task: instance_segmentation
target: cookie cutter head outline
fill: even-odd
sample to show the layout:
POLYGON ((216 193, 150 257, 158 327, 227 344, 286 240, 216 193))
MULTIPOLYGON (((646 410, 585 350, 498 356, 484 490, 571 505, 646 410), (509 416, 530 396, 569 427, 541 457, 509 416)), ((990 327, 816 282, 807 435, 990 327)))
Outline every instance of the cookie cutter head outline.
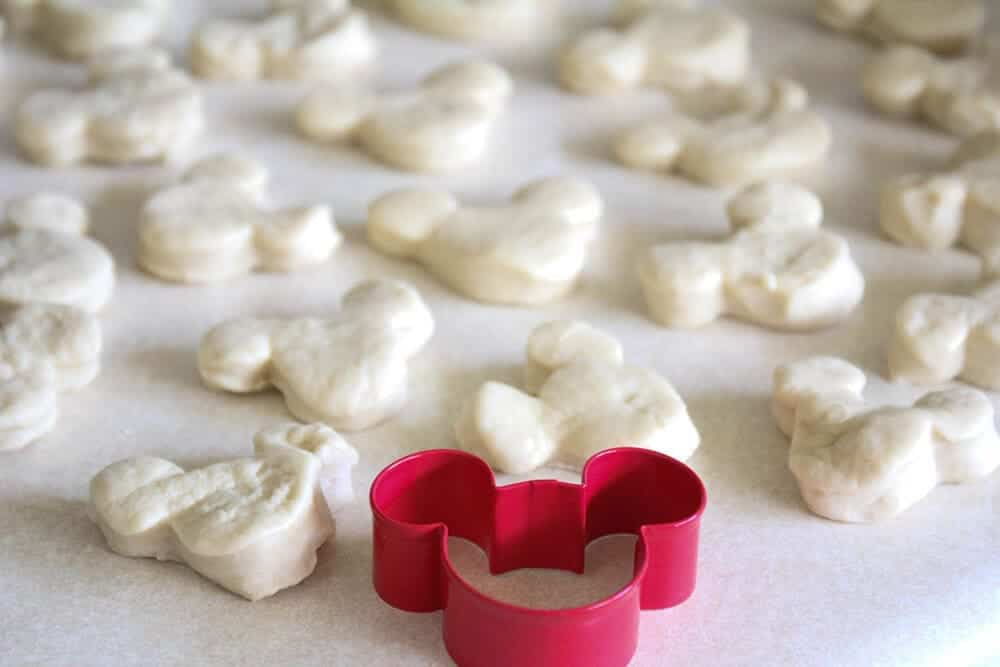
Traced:
POLYGON ((698 474, 677 460, 650 450, 624 447, 602 451, 586 462, 580 485, 551 480, 534 480, 498 487, 492 469, 480 458, 459 450, 431 450, 410 455, 388 466, 374 479, 369 496, 373 514, 374 587, 381 598, 395 608, 413 612, 443 611, 443 638, 450 656, 462 667, 492 667, 511 664, 520 667, 624 667, 632 657, 638 644, 640 611, 676 606, 690 597, 695 588, 700 524, 708 496, 698 474), (448 554, 448 536, 458 536, 476 543, 487 553, 492 575, 523 568, 560 569, 583 573, 586 544, 603 536, 627 532, 638 536, 632 580, 614 595, 583 607, 564 609, 532 609, 509 604, 481 594, 456 571, 448 554))

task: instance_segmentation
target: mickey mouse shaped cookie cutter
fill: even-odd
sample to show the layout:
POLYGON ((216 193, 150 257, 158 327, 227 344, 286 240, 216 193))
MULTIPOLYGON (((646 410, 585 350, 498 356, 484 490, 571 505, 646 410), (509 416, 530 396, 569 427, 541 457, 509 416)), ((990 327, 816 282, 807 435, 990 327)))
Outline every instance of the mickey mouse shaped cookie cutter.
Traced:
POLYGON ((534 480, 498 487, 490 467, 475 455, 455 450, 431 450, 404 457, 383 470, 372 484, 370 496, 374 527, 374 586, 379 596, 394 608, 414 612, 443 611, 443 638, 449 654, 462 667, 544 667, 624 667, 632 657, 638 644, 640 611, 678 606, 693 593, 696 580, 699 529, 708 496, 696 472, 677 460, 649 450, 624 447, 601 451, 586 462, 580 485, 551 480, 534 480), (476 543, 488 554, 491 573, 498 574, 522 568, 551 568, 583 572, 586 545, 602 536, 627 532, 638 536, 633 579, 614 595, 586 606, 567 609, 532 609, 495 600, 474 589, 456 570, 449 556, 448 536, 462 537, 476 543))

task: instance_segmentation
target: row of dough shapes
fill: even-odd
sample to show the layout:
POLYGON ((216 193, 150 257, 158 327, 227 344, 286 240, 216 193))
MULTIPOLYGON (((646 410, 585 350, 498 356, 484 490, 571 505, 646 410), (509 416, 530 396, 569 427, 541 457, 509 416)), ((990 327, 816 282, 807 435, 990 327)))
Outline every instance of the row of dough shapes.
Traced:
POLYGON ((196 75, 210 79, 234 80, 279 79, 344 80, 363 74, 373 64, 377 51, 376 41, 370 30, 366 14, 352 7, 350 0, 272 0, 273 10, 270 16, 256 20, 227 19, 210 21, 200 27, 193 39, 191 50, 191 66, 196 75))
POLYGON ((370 245, 391 256, 415 259, 445 284, 467 297, 489 303, 536 305, 553 301, 572 289, 584 265, 589 244, 594 238, 604 208, 600 195, 589 183, 570 178, 548 178, 528 184, 515 193, 511 204, 492 207, 463 206, 449 193, 435 190, 407 189, 390 192, 374 202, 369 209, 367 232, 370 245))
POLYGON ((376 159, 398 168, 417 171, 435 171, 461 168, 476 163, 485 153, 495 124, 512 93, 513 83, 506 71, 492 64, 483 62, 464 62, 441 67, 430 74, 414 90, 380 93, 342 86, 324 86, 312 92, 300 104, 296 112, 296 126, 305 138, 318 142, 355 142, 376 159))
POLYGON ((448 38, 472 41, 495 41, 519 38, 532 33, 554 15, 561 0, 385 0, 384 6, 399 20, 421 31, 448 38))
POLYGON ((243 318, 225 322, 211 329, 203 338, 198 353, 198 367, 204 383, 211 388, 242 394, 257 392, 273 387, 283 393, 290 413, 304 422, 319 421, 347 431, 369 428, 400 411, 407 396, 408 362, 423 348, 433 334, 434 318, 419 294, 407 284, 389 281, 369 281, 355 286, 343 298, 340 313, 326 318, 270 319, 243 318))
POLYGON ((967 49, 981 33, 986 23, 986 8, 983 0, 817 0, 817 17, 820 22, 835 30, 860 34, 879 42, 894 44, 910 44, 945 55, 953 55, 967 49))
POLYGON ((181 181, 158 192, 143 205, 138 228, 139 241, 138 262, 146 271, 165 280, 187 283, 206 283, 226 280, 257 269, 280 272, 292 271, 325 262, 343 241, 328 206, 314 206, 274 210, 267 200, 267 188, 270 175, 266 167, 253 160, 231 154, 221 154, 201 160, 191 167, 181 181))
POLYGON ((622 347, 616 339, 586 323, 571 321, 555 321, 537 327, 530 335, 527 345, 523 390, 498 382, 486 382, 466 404, 454 428, 460 447, 480 455, 497 471, 514 474, 527 473, 546 465, 578 470, 589 457, 615 443, 649 449, 686 461, 699 446, 700 436, 689 416, 685 403, 670 383, 652 370, 624 365, 622 347))
POLYGON ((75 60, 84 60, 111 50, 146 47, 157 39, 166 21, 170 6, 170 0, 8 0, 5 4, 6 13, 15 30, 29 32, 55 56, 75 60))
POLYGON ((882 188, 880 206, 880 224, 885 234, 902 245, 935 251, 959 244, 982 257, 984 275, 991 277, 1000 275, 1000 131, 990 131, 967 139, 959 146, 947 170, 937 173, 906 175, 892 180, 882 188))
POLYGON ((232 460, 189 471, 167 460, 142 455, 109 465, 94 477, 90 486, 91 512, 112 550, 122 556, 181 562, 225 589, 250 600, 266 598, 307 578, 315 570, 318 549, 335 534, 334 513, 352 499, 351 471, 358 461, 358 454, 339 434, 323 424, 284 424, 262 430, 254 438, 254 457, 232 460))
POLYGON ((838 235, 820 229, 823 216, 822 203, 812 192, 791 184, 768 182, 748 187, 734 197, 728 205, 728 215, 734 234, 724 242, 673 242, 649 248, 638 262, 638 272, 652 318, 668 327, 701 327, 726 314, 760 325, 785 330, 808 330, 833 325, 845 319, 859 305, 865 290, 865 279, 852 257, 847 241, 838 235))
POLYGON ((559 58, 559 76, 564 86, 578 93, 594 95, 613 93, 642 86, 659 87, 674 91, 695 91, 709 86, 734 85, 744 80, 747 75, 750 59, 750 30, 744 20, 717 8, 695 9, 691 7, 694 3, 677 0, 618 0, 613 26, 587 32, 572 40, 561 52, 559 58))
POLYGON ((924 119, 929 123, 943 130, 959 136, 967 136, 989 130, 1000 130, 1000 95, 986 88, 987 70, 983 64, 972 60, 944 60, 918 48, 906 46, 886 48, 867 63, 863 75, 863 89, 866 99, 879 111, 892 116, 924 119))
POLYGON ((676 172, 694 180, 716 187, 749 184, 820 163, 829 152, 832 142, 832 131, 828 122, 810 108, 809 94, 800 84, 789 80, 780 79, 768 82, 760 81, 745 82, 725 91, 725 112, 703 119, 680 111, 672 111, 625 132, 615 143, 615 155, 622 164, 635 169, 676 172))
POLYGON ((789 467, 797 480, 804 501, 813 512, 829 519, 845 522, 869 522, 887 519, 907 510, 941 484, 970 482, 990 475, 1000 464, 1000 439, 995 428, 993 403, 984 393, 968 388, 953 388, 927 394, 910 407, 870 408, 862 397, 867 378, 862 371, 842 359, 815 357, 778 367, 774 381, 773 413, 780 428, 790 438, 789 467))
POLYGON ((82 89, 50 88, 31 93, 17 109, 14 119, 15 138, 20 149, 32 161, 48 166, 67 166, 86 161, 117 165, 129 163, 165 160, 185 153, 204 127, 202 97, 195 84, 187 74, 173 67, 167 54, 157 50, 109 52, 90 62, 90 82, 82 89))

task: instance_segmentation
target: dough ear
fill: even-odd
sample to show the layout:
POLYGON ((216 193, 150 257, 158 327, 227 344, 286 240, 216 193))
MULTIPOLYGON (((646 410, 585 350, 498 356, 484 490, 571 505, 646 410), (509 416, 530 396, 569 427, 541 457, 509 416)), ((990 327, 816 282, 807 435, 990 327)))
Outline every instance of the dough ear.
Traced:
POLYGON ((221 153, 200 160, 188 169, 183 178, 183 182, 214 182, 241 189, 253 194, 262 192, 270 180, 269 169, 256 160, 232 153, 221 153))
POLYGON ((301 134, 310 139, 323 142, 341 141, 353 138, 356 133, 377 104, 375 96, 369 92, 354 90, 341 87, 322 87, 308 95, 300 104, 296 113, 296 125, 301 134))
POLYGON ((698 0, 618 0, 614 8, 614 20, 620 25, 627 25, 647 13, 659 10, 692 10, 698 7, 698 0))
POLYGON ((335 248, 340 244, 342 238, 336 227, 332 210, 327 206, 318 205, 285 210, 273 213, 269 222, 254 226, 254 240, 261 266, 265 270, 282 272, 320 263, 329 258, 335 248))
POLYGON ((570 44, 559 55, 559 66, 561 82, 569 89, 583 94, 596 95, 613 93, 639 86, 646 74, 648 66, 648 53, 646 45, 640 40, 634 39, 617 31, 608 29, 598 29, 581 36, 570 44))
POLYGON ((347 317, 379 321, 403 343, 401 350, 404 355, 411 356, 424 345, 433 333, 434 327, 433 317, 417 290, 399 281, 371 280, 359 284, 346 293, 342 300, 342 311, 347 317))
POLYGON ((560 368, 570 364, 584 362, 598 362, 618 366, 624 363, 624 353, 620 342, 602 331, 583 322, 565 320, 546 323, 534 329, 528 339, 526 353, 525 378, 525 389, 536 396, 551 374, 560 368))
POLYGON ((4 225, 20 230, 33 229, 43 229, 80 236, 85 234, 89 225, 89 215, 87 209, 78 201, 68 196, 51 193, 40 193, 17 198, 10 201, 6 207, 4 225))
POLYGON ((924 95, 927 91, 936 62, 935 58, 925 51, 911 47, 901 46, 891 48, 869 61, 863 71, 862 86, 866 99, 879 110, 890 115, 912 116, 919 112, 924 95))
POLYGON ((254 438, 255 451, 258 456, 264 457, 290 447, 311 453, 318 458, 322 466, 320 483, 324 496, 332 512, 354 499, 351 477, 352 468, 359 462, 359 453, 336 431, 322 423, 304 425, 296 423, 286 423, 267 428, 257 433, 254 438))
POLYGON ((137 457, 118 462, 105 468, 93 478, 90 485, 91 511, 95 520, 99 517, 110 518, 115 515, 119 517, 117 521, 123 524, 128 524, 128 518, 122 514, 130 509, 127 504, 122 502, 135 491, 161 480, 183 474, 184 470, 170 461, 152 457, 137 457))
POLYGON ((703 131, 702 126, 694 120, 678 114, 672 114, 664 118, 644 124, 626 132, 618 139, 614 147, 614 152, 619 162, 629 167, 654 171, 667 171, 672 169, 676 164, 692 136, 703 131))
POLYGON ((880 219, 883 232, 904 245, 930 249, 944 249, 952 246, 958 241, 963 225, 969 190, 965 179, 958 175, 945 174, 938 176, 903 176, 883 187, 880 200, 880 219))
POLYGON ((203 338, 198 352, 198 367, 204 382, 210 387, 232 392, 245 393, 260 391, 271 386, 270 369, 272 354, 271 338, 278 324, 274 321, 254 319, 240 319, 224 323, 210 330, 203 338))
POLYGON ((994 425, 994 408, 989 398, 981 392, 963 387, 927 394, 915 406, 927 410, 933 415, 936 435, 946 441, 943 447, 938 447, 937 465, 941 480, 950 483, 960 483, 984 476, 1000 465, 1000 443, 994 425))
POLYGON ((385 254, 401 257, 413 257, 418 251, 420 245, 430 238, 436 228, 459 208, 457 200, 449 193, 431 190, 407 189, 388 193, 371 204, 367 224, 368 241, 385 254))
POLYGON ((780 366, 775 371, 772 411, 779 427, 785 435, 791 437, 795 427, 797 410, 803 402, 824 396, 848 397, 851 401, 860 400, 867 380, 863 371, 847 362, 833 357, 812 357, 780 366))
POLYGON ((484 62, 465 62, 444 66, 431 73, 423 82, 423 88, 435 92, 458 96, 476 103, 491 111, 498 112, 504 107, 513 90, 513 81, 507 72, 498 66, 484 62))
POLYGON ((823 204, 814 193, 797 185, 775 181, 767 181, 746 187, 731 198, 727 206, 727 215, 734 230, 746 228, 757 229, 765 228, 774 230, 795 229, 816 229, 820 227, 823 217, 823 204))
POLYGON ((590 184, 576 179, 564 177, 553 177, 533 182, 517 191, 512 199, 517 202, 559 216, 572 225, 588 226, 598 223, 603 214, 603 201, 597 190, 590 184))

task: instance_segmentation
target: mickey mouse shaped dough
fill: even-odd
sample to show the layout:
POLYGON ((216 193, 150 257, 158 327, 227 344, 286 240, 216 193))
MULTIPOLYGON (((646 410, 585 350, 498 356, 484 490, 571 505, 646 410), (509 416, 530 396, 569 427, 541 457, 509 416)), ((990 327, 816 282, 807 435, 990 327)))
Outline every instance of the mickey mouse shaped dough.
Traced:
POLYGON ((192 69, 199 76, 212 79, 251 80, 264 78, 281 79, 344 79, 358 74, 374 60, 376 47, 365 13, 352 8, 350 0, 274 0, 274 14, 262 20, 213 20, 202 26, 194 37, 191 54, 192 69))
POLYGON ((16 142, 26 156, 33 161, 48 166, 68 166, 83 161, 116 164, 164 160, 183 153, 202 130, 203 122, 201 96, 191 79, 184 73, 171 67, 167 55, 157 51, 108 53, 90 64, 90 84, 82 90, 64 89, 46 89, 30 94, 17 110, 14 121, 16 142))
POLYGON ((641 125, 623 134, 616 143, 615 152, 619 161, 630 168, 663 171, 674 171, 711 186, 743 185, 821 162, 829 150, 832 140, 831 127, 822 117, 809 109, 808 93, 797 82, 777 80, 769 83, 755 82, 737 86, 731 91, 730 112, 708 120, 701 120, 679 112, 672 112, 661 118, 641 125))
POLYGON ((712 85, 729 85, 741 82, 746 77, 749 64, 749 28, 743 20, 721 9, 691 9, 676 0, 618 0, 618 26, 590 31, 570 42, 560 55, 560 78, 568 89, 585 94, 607 94, 644 85, 683 91, 695 90, 712 85))
POLYGON ((90 483, 92 512, 112 551, 124 556, 181 562, 222 587, 249 600, 260 600, 304 581, 315 569, 318 549, 336 532, 332 512, 352 498, 351 470, 358 461, 358 453, 336 432, 321 424, 306 425, 288 424, 267 428, 254 436, 255 455, 188 471, 167 460, 143 456, 120 461, 105 468, 90 483))
POLYGON ((171 0, 13 0, 17 24, 31 27, 41 42, 53 53, 59 56, 76 60, 84 60, 108 50, 137 48, 147 46, 157 38, 165 21, 171 0))
POLYGON ((927 52, 914 47, 900 46, 887 49, 871 60, 866 66, 863 78, 863 90, 868 101, 879 110, 889 115, 907 117, 921 117, 937 127, 959 136, 967 136, 990 129, 1000 129, 1000 95, 985 88, 986 69, 972 60, 941 60, 927 52))
POLYGON ((880 218, 882 230, 892 239, 903 245, 930 250, 940 250, 959 244, 982 257, 984 273, 991 277, 1000 275, 1000 130, 969 137, 959 148, 948 171, 935 174, 913 174, 897 178, 883 187, 881 195, 880 218))
POLYGON ((788 183, 768 182, 746 188, 729 202, 728 213, 734 233, 726 242, 675 242, 652 247, 639 259, 638 272, 652 317, 669 327, 700 327, 728 314, 756 324, 786 330, 808 330, 833 325, 847 317, 861 301, 865 286, 864 278, 853 259, 845 238, 820 229, 823 215, 822 204, 813 193, 788 183))
POLYGON ((10 308, 0 314, 0 451, 21 449, 44 436, 54 427, 58 412, 58 395, 62 392, 78 389, 90 383, 98 374, 102 341, 100 326, 93 315, 69 306, 37 303, 10 308))
POLYGON ((633 446, 654 450, 686 461, 698 446, 701 439, 680 396, 669 382, 651 370, 624 365, 622 347, 616 339, 582 322, 558 321, 541 325, 533 331, 528 341, 524 391, 496 381, 484 384, 465 407, 456 426, 456 436, 461 447, 484 457, 496 471, 514 474, 528 473, 546 464, 579 470, 587 459, 599 451, 616 446, 633 446))
POLYGON ((139 263, 148 272, 166 280, 188 283, 206 283, 227 280, 257 269, 286 272, 327 261, 342 239, 328 206, 319 206, 274 210, 267 203, 268 170, 258 162, 231 154, 222 154, 199 161, 179 183, 157 193, 144 205, 139 224, 139 263))
POLYGON ((23 197, 8 203, 4 224, 0 226, 0 305, 17 305, 35 302, 68 305, 93 313, 104 306, 110 298, 114 283, 114 267, 112 258, 103 246, 83 236, 88 226, 88 213, 80 203, 63 195, 44 193, 23 197))
POLYGON ((863 372, 845 361, 827 357, 816 357, 781 366, 775 373, 773 411, 781 430, 792 439, 788 463, 808 507, 819 516, 842 522, 870 522, 890 518, 910 508, 942 483, 967 483, 990 475, 1000 464, 1000 441, 994 423, 994 409, 987 395, 965 387, 927 394, 911 407, 868 408, 861 394, 867 381, 863 372))
POLYGON ((570 178, 550 178, 531 183, 515 193, 512 204, 492 208, 463 207, 448 192, 415 189, 394 191, 371 204, 367 228, 369 241, 376 248, 390 255, 416 259, 444 283, 461 294, 483 302, 528 305, 542 304, 562 296, 572 288, 584 264, 587 247, 594 236, 604 208, 600 196, 590 184, 570 178))
POLYGON ((210 330, 202 340, 197 364, 206 385, 229 392, 252 393, 275 387, 284 394, 288 408, 300 421, 321 421, 343 430, 353 431, 368 428, 388 418, 401 409, 407 395, 407 364, 431 338, 434 325, 432 315, 417 292, 406 284, 388 281, 372 281, 358 284, 344 296, 340 313, 334 317, 284 320, 243 318, 226 322, 210 330))
POLYGON ((305 98, 297 110, 297 126, 305 137, 318 142, 355 141, 376 159, 399 168, 417 171, 447 170, 468 166, 478 161, 485 152, 495 123, 512 91, 512 81, 505 71, 491 64, 476 61, 445 66, 430 74, 415 91, 377 94, 338 87, 320 88, 305 98))
POLYGON ((983 0, 817 0, 817 17, 822 23, 836 30, 863 34, 880 42, 910 44, 942 54, 953 54, 966 49, 982 31, 986 22, 986 9, 983 0))
POLYGON ((948 382, 957 378, 991 390, 1000 390, 1000 281, 996 281, 967 297, 938 294, 921 294, 909 298, 897 312, 894 336, 889 348, 889 369, 893 378, 920 384, 938 384, 948 382))
POLYGON ((386 6, 402 21, 421 31, 454 39, 492 41, 498 38, 515 37, 530 33, 552 13, 559 0, 386 0, 386 6))

